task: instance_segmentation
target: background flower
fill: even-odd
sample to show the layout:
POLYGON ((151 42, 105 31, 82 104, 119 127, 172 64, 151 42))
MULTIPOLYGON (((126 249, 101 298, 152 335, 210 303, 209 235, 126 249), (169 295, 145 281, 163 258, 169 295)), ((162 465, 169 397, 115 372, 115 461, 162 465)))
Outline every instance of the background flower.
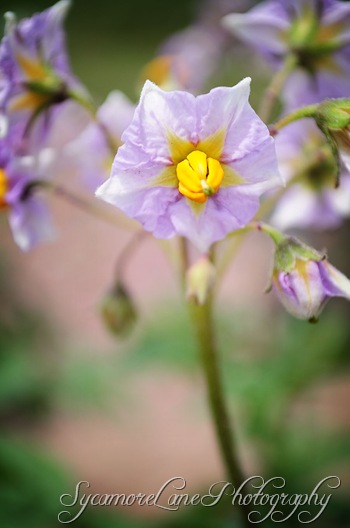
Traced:
POLYGON ((63 19, 69 6, 69 1, 62 0, 52 7, 29 18, 25 18, 17 23, 15 17, 12 13, 8 13, 5 35, 0 44, 0 109, 9 118, 11 126, 16 126, 17 135, 13 138, 19 146, 40 114, 44 115, 40 123, 41 133, 45 133, 52 117, 48 110, 58 105, 70 97, 69 92, 75 90, 83 92, 83 88, 73 76, 71 72, 65 46, 65 38, 62 26, 63 19))
POLYGON ((320 229, 337 228, 350 214, 350 174, 346 168, 342 167, 338 187, 336 187, 337 179, 337 165, 330 147, 327 142, 325 137, 310 118, 292 124, 278 133, 275 139, 277 156, 281 173, 291 185, 279 201, 271 218, 271 222, 283 230, 291 227, 320 229))
POLYGON ((328 262, 324 260, 319 261, 311 260, 296 259, 295 265, 291 271, 287 272, 275 270, 273 277, 273 287, 286 310, 297 318, 307 320, 316 320, 320 314, 328 300, 332 297, 343 297, 350 300, 350 283, 349 279, 328 262))
POLYGON ((79 174, 84 186, 93 191, 106 180, 110 173, 114 155, 122 143, 121 136, 124 131, 130 123, 134 113, 135 107, 133 103, 120 91, 113 91, 108 96, 106 100, 97 111, 97 121, 89 123, 83 131, 74 139, 65 146, 62 153, 62 161, 68 170, 76 170, 79 174))
POLYGON ((22 250, 27 251, 41 243, 51 240, 54 234, 49 213, 46 205, 41 196, 33 193, 25 192, 31 182, 41 177, 45 172, 45 168, 46 164, 44 151, 36 157, 14 157, 10 148, 6 143, 6 139, 0 139, 0 210, 8 214, 9 222, 15 242, 22 250))
POLYGON ((349 30, 350 12, 350 4, 336 0, 270 0, 262 3, 245 14, 230 14, 223 19, 225 27, 253 47, 269 61, 275 69, 279 69, 287 57, 294 57, 295 67, 286 81, 282 96, 288 108, 314 103, 330 97, 344 97, 348 96, 350 77, 350 34, 349 30))

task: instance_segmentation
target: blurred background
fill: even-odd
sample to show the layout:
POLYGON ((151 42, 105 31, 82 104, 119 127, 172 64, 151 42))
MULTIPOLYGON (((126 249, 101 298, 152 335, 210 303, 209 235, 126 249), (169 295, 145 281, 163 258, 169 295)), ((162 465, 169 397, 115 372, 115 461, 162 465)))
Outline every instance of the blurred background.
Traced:
MULTIPOLYGON (((59 233, 56 241, 25 255, 13 244, 5 215, 0 217, 0 428, 0 528, 51 528, 60 526, 56 516, 63 508, 58 498, 65 493, 73 494, 77 481, 89 481, 91 493, 154 493, 173 476, 186 478, 188 493, 206 492, 212 483, 225 478, 206 405, 205 390, 175 271, 158 243, 149 238, 139 247, 127 270, 127 283, 140 315, 133 335, 121 341, 107 332, 100 315, 99 303, 112 284, 114 264, 131 234, 114 228, 55 198, 51 201, 59 233)), ((343 482, 316 526, 350 526, 350 414, 349 410, 350 392, 350 305, 339 299, 329 304, 317 326, 297 321, 283 312, 272 297, 263 294, 271 267, 272 247, 268 241, 251 234, 224 279, 218 303, 219 339, 223 355, 226 387, 233 419, 238 423, 238 441, 246 475, 283 476, 287 481, 285 493, 308 493, 324 477, 337 474, 343 482)), ((216 4, 190 0, 164 1, 74 0, 66 25, 73 70, 100 103, 112 88, 122 90, 136 103, 142 70, 170 34, 188 26, 206 8, 215 14, 216 4)), ((150 507, 90 508, 74 523, 80 527, 236 527, 233 507, 223 501, 216 508, 185 508, 175 513, 150 507)), ((208 87, 220 83, 233 85, 247 74, 253 76, 252 95, 253 107, 271 74, 249 51, 232 41, 240 60, 228 54, 218 76, 208 81, 208 87)), ((319 248, 327 247, 332 263, 350 276, 349 221, 337 232, 302 237, 319 248)), ((47 1, 1 0, 1 11, 14 10, 20 19, 53 4, 47 1)), ((224 10, 241 9, 250 2, 219 2, 224 10)), ((298 526, 295 517, 285 522, 285 526, 298 526)))

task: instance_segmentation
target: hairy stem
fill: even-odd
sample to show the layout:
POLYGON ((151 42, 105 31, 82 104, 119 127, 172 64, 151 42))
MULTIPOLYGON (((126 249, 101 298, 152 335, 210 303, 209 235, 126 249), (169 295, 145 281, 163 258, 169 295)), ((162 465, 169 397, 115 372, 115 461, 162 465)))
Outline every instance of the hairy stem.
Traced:
POLYGON ((271 135, 276 135, 281 129, 290 124, 300 119, 307 118, 314 118, 316 114, 319 104, 314 104, 312 105, 306 106, 298 109, 286 115, 275 123, 269 126, 271 135))
POLYGON ((120 228, 125 228, 134 229, 134 223, 123 216, 118 215, 115 211, 110 210, 103 202, 93 197, 91 198, 80 195, 72 191, 53 181, 39 180, 35 180, 30 182, 29 182, 22 192, 22 200, 28 199, 32 193, 42 190, 46 190, 63 199, 83 211, 90 214, 103 221, 120 228))
POLYGON ((296 65, 296 59, 294 55, 289 55, 286 59, 282 67, 275 75, 272 79, 266 90, 261 102, 260 107, 259 114, 262 120, 266 122, 266 123, 270 120, 273 109, 277 99, 285 83, 287 78, 296 65))
MULTIPOLYGON (((239 462, 235 440, 232 431, 225 399, 214 330, 213 319, 213 301, 211 296, 204 305, 197 305, 190 302, 191 315, 206 381, 209 404, 218 442, 221 452, 222 458, 226 468, 228 478, 236 490, 244 483, 245 479, 239 462)), ((242 504, 237 504, 241 516, 242 524, 245 528, 251 526, 249 519, 250 507, 242 504)), ((240 492, 244 495, 244 489, 240 492)))
POLYGON ((151 234, 146 231, 142 230, 138 230, 132 237, 128 242, 121 252, 117 260, 115 271, 115 275, 117 279, 120 279, 124 274, 127 266, 131 258, 135 251, 143 240, 151 234))
POLYGON ((179 239, 179 264, 180 276, 182 283, 183 288, 185 288, 185 283, 186 275, 189 265, 189 251, 187 239, 185 237, 181 236, 179 239))

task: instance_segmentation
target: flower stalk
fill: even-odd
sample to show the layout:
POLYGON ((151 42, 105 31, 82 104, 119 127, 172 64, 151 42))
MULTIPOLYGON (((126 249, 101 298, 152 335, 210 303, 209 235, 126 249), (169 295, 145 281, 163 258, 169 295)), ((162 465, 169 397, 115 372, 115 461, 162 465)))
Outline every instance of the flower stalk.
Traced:
POLYGON ((133 228, 134 224, 124 217, 118 215, 111 211, 102 204, 98 200, 83 196, 67 189, 58 183, 52 181, 40 180, 33 180, 27 184, 22 193, 21 200, 24 201, 29 198, 32 193, 42 190, 46 190, 63 199, 67 202, 81 210, 107 223, 116 227, 133 228))
MULTIPOLYGON (((238 456, 236 443, 231 426, 229 415, 225 398, 214 329, 213 318, 213 297, 211 294, 204 304, 197 304, 189 302, 192 323, 194 328, 202 366, 206 381, 208 399, 215 430, 223 461, 225 465, 228 477, 236 490, 245 480, 238 456)), ((251 526, 249 519, 250 507, 243 504, 239 504, 242 526, 247 527, 251 526)), ((244 495, 244 491, 240 492, 244 495)))
POLYGON ((286 115, 276 122, 269 127, 271 135, 274 136, 283 128, 288 125, 300 119, 309 118, 314 118, 316 117, 319 106, 318 104, 312 104, 314 105, 309 105, 298 109, 286 115))
POLYGON ((295 56, 291 54, 286 59, 281 69, 275 74, 267 88, 262 99, 260 106, 259 115, 263 121, 267 123, 269 121, 276 102, 281 92, 288 77, 295 67, 297 63, 297 60, 295 56))

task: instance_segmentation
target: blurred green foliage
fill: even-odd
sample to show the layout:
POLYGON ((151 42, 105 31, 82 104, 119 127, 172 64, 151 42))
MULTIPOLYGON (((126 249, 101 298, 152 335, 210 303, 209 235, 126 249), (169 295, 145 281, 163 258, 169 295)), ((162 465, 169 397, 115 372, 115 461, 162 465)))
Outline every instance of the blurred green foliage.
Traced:
POLYGON ((9 269, 0 260, 1 266, 0 297, 1 301, 0 306, 0 425, 12 422, 25 417, 30 420, 40 416, 47 411, 51 384, 52 365, 52 344, 49 337, 50 332, 44 323, 43 318, 33 313, 31 309, 24 307, 16 294, 16 290, 9 277, 9 269))
MULTIPOLYGON (((285 493, 308 493, 318 481, 334 472, 339 467, 350 466, 349 435, 336 430, 328 431, 321 421, 308 416, 301 417, 292 412, 294 403, 301 401, 306 390, 349 369, 349 337, 344 315, 331 309, 327 311, 318 325, 311 325, 280 315, 274 318, 273 331, 266 332, 267 325, 271 325, 271 315, 234 313, 219 317, 219 339, 224 359, 223 371, 227 390, 242 428, 241 434, 253 444, 259 459, 264 461, 263 472, 265 478, 280 475, 286 479, 285 493)), ((3 416, 9 415, 6 410, 15 408, 23 399, 28 398, 26 405, 17 416, 15 424, 26 423, 36 405, 37 388, 41 387, 42 400, 64 406, 65 402, 58 397, 64 393, 77 412, 95 405, 107 407, 112 398, 124 403, 133 396, 128 394, 129 380, 148 369, 175 371, 190 376, 199 371, 196 352, 185 312, 173 312, 168 309, 156 314, 152 323, 142 332, 134 346, 117 357, 91 357, 87 359, 80 355, 61 369, 53 385, 48 385, 46 372, 40 371, 34 384, 31 370, 9 365, 9 355, 1 355, 0 366, 1 407, 3 416), (7 375, 19 369, 21 383, 7 375)), ((6 435, 0 442, 0 526, 4 528, 43 528, 59 526, 56 520, 61 507, 58 497, 71 489, 74 476, 28 445, 22 445, 11 430, 13 422, 5 422, 6 435)), ((232 506, 223 500, 216 508, 191 507, 149 525, 161 528, 176 528, 181 526, 211 528, 233 526, 232 506)), ((147 527, 147 521, 128 518, 120 518, 118 512, 107 512, 91 507, 75 522, 75 526, 91 528, 96 526, 128 528, 147 527)), ((22 313, 17 322, 17 337, 10 339, 2 324, 1 340, 6 334, 14 365, 25 341, 25 352, 28 361, 34 357, 36 352, 33 329, 26 322, 27 317, 22 313)), ((350 506, 344 495, 337 493, 316 526, 345 528, 350 515, 350 506)), ((284 524, 288 527, 296 526, 294 518, 284 524)), ((203 491, 208 489, 203 482, 203 491)))

